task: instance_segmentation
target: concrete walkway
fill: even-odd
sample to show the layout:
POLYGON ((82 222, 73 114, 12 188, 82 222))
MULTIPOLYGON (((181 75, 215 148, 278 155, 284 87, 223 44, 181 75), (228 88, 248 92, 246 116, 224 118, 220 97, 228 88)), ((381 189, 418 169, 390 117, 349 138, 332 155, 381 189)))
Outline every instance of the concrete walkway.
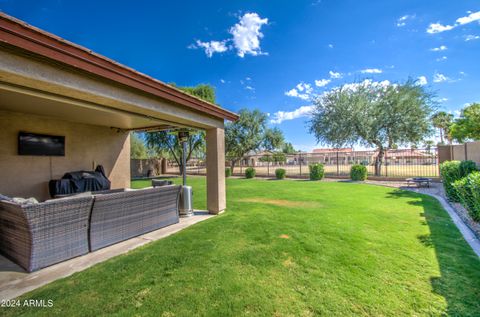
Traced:
POLYGON ((55 280, 66 277, 72 274, 86 269, 96 264, 107 260, 113 257, 123 254, 148 243, 164 238, 192 225, 215 216, 203 211, 196 211, 193 216, 186 218, 181 218, 179 223, 145 234, 99 250, 40 270, 32 273, 27 273, 20 267, 4 257, 0 255, 0 300, 6 300, 15 298, 25 293, 47 284, 55 280))

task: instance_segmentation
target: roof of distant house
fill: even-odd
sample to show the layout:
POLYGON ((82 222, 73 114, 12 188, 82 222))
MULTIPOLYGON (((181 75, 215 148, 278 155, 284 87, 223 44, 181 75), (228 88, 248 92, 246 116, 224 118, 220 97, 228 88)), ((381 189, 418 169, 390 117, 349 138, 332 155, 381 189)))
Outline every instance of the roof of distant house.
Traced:
POLYGON ((320 148, 318 149, 313 149, 313 153, 334 153, 338 152, 341 153, 348 152, 352 152, 353 150, 353 148, 341 148, 337 149, 327 148, 320 148))

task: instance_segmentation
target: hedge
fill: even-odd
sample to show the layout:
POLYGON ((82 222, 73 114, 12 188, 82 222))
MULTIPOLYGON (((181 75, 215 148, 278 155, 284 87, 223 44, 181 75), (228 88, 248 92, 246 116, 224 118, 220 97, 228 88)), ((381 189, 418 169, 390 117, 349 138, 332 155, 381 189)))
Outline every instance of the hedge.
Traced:
POLYGON ((358 164, 354 164, 356 165, 352 165, 350 172, 350 178, 355 181, 363 181, 367 179, 367 170, 366 166, 358 164))
POLYGON ((225 168, 225 177, 227 177, 227 178, 231 176, 232 175, 232 171, 230 167, 226 167, 228 168, 225 168))
POLYGON ((286 170, 281 168, 279 168, 275 170, 275 174, 277 179, 284 179, 286 174, 286 170))
POLYGON ((477 170, 476 163, 467 159, 466 161, 446 161, 440 165, 440 174, 442 178, 443 185, 448 199, 455 202, 460 202, 460 197, 458 197, 457 192, 453 185, 453 183, 465 177, 471 173, 477 170))
POLYGON ((248 167, 245 171, 245 177, 248 178, 254 178, 256 174, 256 170, 254 168, 250 167, 248 167))
POLYGON ((314 163, 316 164, 310 164, 309 167, 309 172, 310 180, 321 180, 324 176, 324 165, 319 163, 314 163))
POLYGON ((465 160, 460 162, 460 173, 462 178, 468 175, 473 172, 478 170, 475 162, 471 160, 465 160))
POLYGON ((454 182, 453 186, 456 191, 456 194, 460 201, 467 210, 474 220, 479 221, 480 219, 480 172, 474 171, 467 176, 461 179, 454 182))
POLYGON ((454 182, 461 179, 462 175, 460 171, 460 161, 446 161, 440 165, 440 173, 445 191, 447 198, 452 201, 459 202, 459 198, 456 193, 456 189, 452 186, 454 182))

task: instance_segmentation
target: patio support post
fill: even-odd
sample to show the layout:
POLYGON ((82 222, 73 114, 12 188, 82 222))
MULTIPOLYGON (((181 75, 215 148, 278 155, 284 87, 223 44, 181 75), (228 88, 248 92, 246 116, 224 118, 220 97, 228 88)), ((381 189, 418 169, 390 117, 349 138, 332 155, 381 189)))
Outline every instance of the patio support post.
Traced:
POLYGON ((217 214, 223 211, 226 207, 225 173, 225 153, 224 128, 213 128, 206 130, 206 158, 207 172, 206 170, 207 178, 207 208, 210 213, 217 214))

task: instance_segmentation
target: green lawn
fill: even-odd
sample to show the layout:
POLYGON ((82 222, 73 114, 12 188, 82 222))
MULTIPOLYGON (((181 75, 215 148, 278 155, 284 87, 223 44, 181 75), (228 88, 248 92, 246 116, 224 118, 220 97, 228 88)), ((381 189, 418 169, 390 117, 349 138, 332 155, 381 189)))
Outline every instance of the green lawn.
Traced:
MULTIPOLYGON (((39 309, 3 309, 0 315, 63 316, 97 316, 111 314, 119 316, 352 316, 480 316, 480 262, 436 200, 427 196, 378 186, 350 183, 227 179, 228 212, 193 226, 177 234, 153 243, 31 292, 22 298, 54 299, 54 307, 39 309)), ((194 188, 195 208, 205 209, 205 178, 189 179, 194 188)), ((138 188, 148 183, 139 181, 132 184, 138 188)))

